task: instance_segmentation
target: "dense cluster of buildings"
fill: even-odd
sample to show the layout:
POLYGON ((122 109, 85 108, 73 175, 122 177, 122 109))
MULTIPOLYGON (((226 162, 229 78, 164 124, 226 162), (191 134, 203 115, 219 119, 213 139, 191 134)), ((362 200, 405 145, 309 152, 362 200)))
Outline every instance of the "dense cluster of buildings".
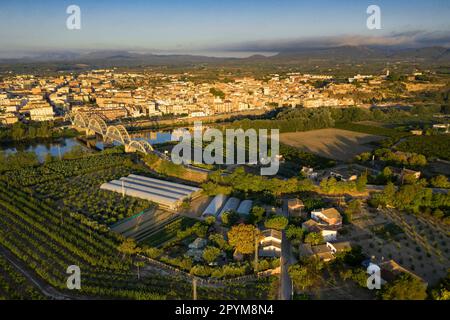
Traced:
MULTIPOLYGON (((350 83, 342 84, 330 83, 332 76, 291 73, 282 77, 275 74, 264 80, 259 80, 249 77, 238 78, 230 81, 196 83, 189 80, 190 74, 168 75, 157 73, 142 73, 120 72, 113 70, 93 70, 78 75, 70 74, 51 76, 18 75, 4 78, 0 83, 0 119, 2 123, 10 124, 22 119, 37 121, 51 120, 72 112, 100 113, 107 119, 111 120, 127 117, 160 116, 169 114, 180 117, 197 117, 281 106, 295 106, 300 105, 311 108, 325 106, 345 107, 357 104, 351 96, 356 89, 355 85, 350 83), (317 86, 316 82, 326 82, 327 86, 317 86)), ((358 75, 354 79, 355 83, 366 77, 358 75)), ((366 90, 367 83, 363 83, 358 90, 366 90)), ((370 76, 371 81, 377 78, 370 76)))

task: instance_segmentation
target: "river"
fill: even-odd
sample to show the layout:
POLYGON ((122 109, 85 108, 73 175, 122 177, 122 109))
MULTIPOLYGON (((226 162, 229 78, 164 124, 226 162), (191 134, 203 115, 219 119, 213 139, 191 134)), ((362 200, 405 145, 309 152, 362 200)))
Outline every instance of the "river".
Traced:
MULTIPOLYGON (((37 155, 39 161, 43 162, 48 154, 49 154, 55 157, 62 157, 74 147, 78 145, 88 150, 87 146, 76 138, 60 138, 52 140, 50 139, 43 140, 21 141, 0 144, 0 151, 3 151, 6 155, 20 151, 33 152, 37 155)), ((172 136, 172 132, 166 131, 162 131, 160 132, 140 132, 131 134, 131 139, 142 140, 146 140, 153 145, 173 141, 172 136)), ((98 137, 95 144, 97 148, 102 150, 104 147, 103 141, 98 137)))

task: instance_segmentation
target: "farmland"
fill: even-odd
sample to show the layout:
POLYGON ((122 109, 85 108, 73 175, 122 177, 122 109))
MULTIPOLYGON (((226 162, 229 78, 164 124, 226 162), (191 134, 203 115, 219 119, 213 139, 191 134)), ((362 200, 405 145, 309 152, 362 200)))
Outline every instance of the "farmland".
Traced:
POLYGON ((448 227, 431 218, 425 218, 418 215, 409 215, 399 212, 396 209, 370 210, 363 209, 361 213, 355 218, 351 226, 348 227, 351 235, 350 241, 357 241, 362 247, 364 252, 369 256, 374 256, 378 258, 393 259, 402 265, 425 279, 430 285, 434 285, 440 279, 446 275, 449 264, 449 246, 448 227))
POLYGON ((400 143, 397 147, 397 149, 407 152, 413 152, 423 154, 428 157, 435 157, 446 160, 450 160, 450 151, 448 147, 450 143, 450 135, 435 135, 433 136, 417 136, 411 137, 400 143))
MULTIPOLYGON (((96 298, 107 299, 186 299, 191 297, 192 288, 191 279, 176 271, 169 272, 149 263, 145 259, 123 252, 120 248, 124 240, 122 236, 110 231, 105 225, 109 218, 121 215, 115 208, 122 206, 133 210, 124 212, 124 216, 129 216, 131 211, 140 210, 144 204, 137 203, 129 199, 119 197, 113 199, 99 193, 90 194, 106 179, 124 174, 124 170, 134 172, 146 169, 131 162, 129 155, 109 155, 101 154, 76 159, 57 161, 47 164, 3 172, 0 181, 0 249, 12 257, 21 270, 26 270, 26 274, 17 270, 2 257, 0 261, 0 299, 40 299, 46 297, 30 283, 30 278, 52 288, 52 292, 56 292, 56 298, 67 297, 74 299, 96 298), (78 265, 81 271, 81 290, 72 291, 67 289, 67 268, 71 265, 78 265), (70 197, 74 200, 70 204, 63 201, 64 197, 70 197), (141 262, 140 273, 135 265, 141 262), (78 196, 80 204, 74 204, 78 196), (72 194, 72 188, 76 189, 72 194)), ((256 282, 220 284, 213 286, 198 286, 198 295, 199 299, 241 299, 245 297, 264 298, 269 284, 268 279, 263 279, 256 282)), ((168 239, 174 231, 168 228, 168 239)), ((48 298, 55 298, 52 293, 48 298)))
POLYGON ((337 160, 346 161, 352 160, 355 156, 363 152, 371 151, 374 148, 369 144, 371 143, 379 141, 383 139, 383 137, 370 134, 338 129, 333 129, 329 128, 304 132, 300 132, 284 133, 280 134, 280 141, 285 144, 319 155, 323 157, 337 160))

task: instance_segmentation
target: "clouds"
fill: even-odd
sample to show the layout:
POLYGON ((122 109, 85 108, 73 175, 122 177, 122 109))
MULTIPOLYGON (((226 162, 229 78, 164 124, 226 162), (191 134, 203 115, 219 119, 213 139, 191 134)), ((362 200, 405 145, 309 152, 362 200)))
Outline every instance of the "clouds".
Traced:
POLYGON ((392 33, 382 36, 354 35, 328 36, 309 38, 250 41, 244 42, 221 45, 220 47, 208 48, 208 50, 233 51, 247 51, 270 52, 291 51, 299 49, 335 47, 342 46, 386 46, 412 48, 416 47, 435 46, 439 46, 450 47, 450 31, 436 31, 432 32, 419 30, 414 31, 398 32, 392 33))

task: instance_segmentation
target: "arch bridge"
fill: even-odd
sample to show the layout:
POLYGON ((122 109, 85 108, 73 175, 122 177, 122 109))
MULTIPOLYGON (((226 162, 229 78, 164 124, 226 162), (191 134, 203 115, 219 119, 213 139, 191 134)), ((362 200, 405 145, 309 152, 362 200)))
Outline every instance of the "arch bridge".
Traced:
POLYGON ((131 139, 127 129, 122 125, 107 125, 104 117, 99 114, 87 114, 78 112, 71 116, 69 116, 73 126, 77 128, 86 130, 86 135, 93 135, 97 134, 102 136, 104 142, 117 142, 125 146, 125 152, 134 152, 138 151, 147 154, 155 151, 152 146, 148 141, 142 140, 131 139))

